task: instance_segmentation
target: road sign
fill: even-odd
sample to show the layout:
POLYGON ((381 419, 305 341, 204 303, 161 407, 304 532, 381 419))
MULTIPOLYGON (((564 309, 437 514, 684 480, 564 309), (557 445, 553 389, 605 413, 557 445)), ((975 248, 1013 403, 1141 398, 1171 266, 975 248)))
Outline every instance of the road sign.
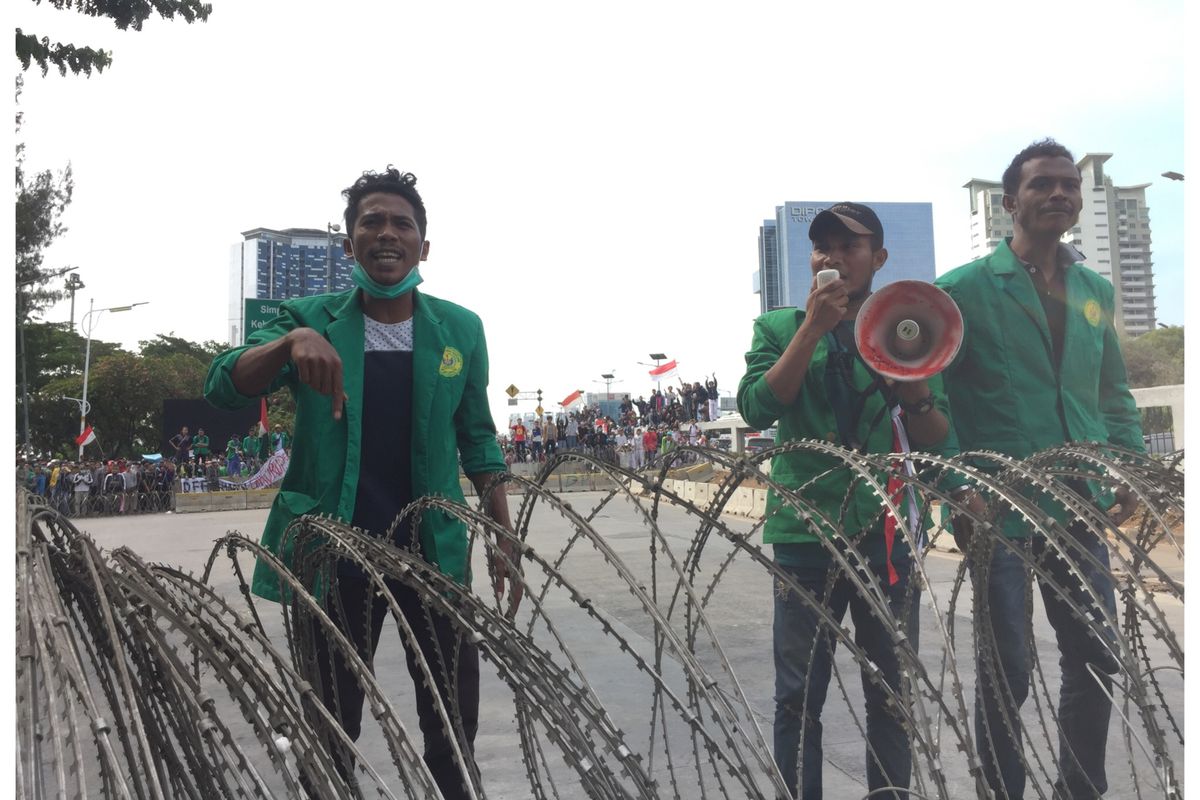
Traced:
POLYGON ((519 389, 514 385, 510 384, 510 385, 505 391, 511 398, 515 398, 518 393, 519 393, 519 389))
POLYGON ((249 335, 261 329, 278 315, 282 300, 247 298, 244 302, 244 323, 243 344, 249 335))
POLYGON ((535 412, 538 416, 542 416, 544 414, 544 410, 542 406, 539 405, 536 409, 536 412, 535 412))

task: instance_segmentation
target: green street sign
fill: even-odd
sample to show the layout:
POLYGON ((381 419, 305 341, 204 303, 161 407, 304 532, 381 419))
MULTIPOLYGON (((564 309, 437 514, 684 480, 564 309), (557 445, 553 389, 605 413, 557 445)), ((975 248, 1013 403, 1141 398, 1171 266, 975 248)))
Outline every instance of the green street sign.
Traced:
POLYGON ((282 300, 268 300, 253 298, 247 298, 244 302, 244 329, 243 344, 252 333, 263 328, 278 315, 282 300))

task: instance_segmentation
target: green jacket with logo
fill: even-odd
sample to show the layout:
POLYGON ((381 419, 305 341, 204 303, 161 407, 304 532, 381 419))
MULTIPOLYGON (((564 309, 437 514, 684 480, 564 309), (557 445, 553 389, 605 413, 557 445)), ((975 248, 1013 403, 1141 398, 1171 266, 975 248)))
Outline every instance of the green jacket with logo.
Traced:
MULTIPOLYGON (((1079 263, 1065 267, 1066 310, 1060 367, 1055 367, 1051 336, 1043 307, 1029 274, 1005 241, 993 253, 943 275, 934 282, 957 302, 964 320, 964 342, 955 360, 944 374, 958 440, 964 451, 993 450, 1020 459, 1067 442, 1108 443, 1140 451, 1144 449, 1139 413, 1127 384, 1126 371, 1113 323, 1115 290, 1109 281, 1079 263)), ((1029 531, 1013 513, 1003 521, 1006 536, 1028 536, 1029 531)), ((1113 504, 1111 493, 1103 492, 1095 497, 1102 508, 1113 504)), ((1062 510, 1046 508, 1061 520, 1062 510)))
MULTIPOLYGON (((250 336, 245 346, 229 350, 214 359, 206 381, 205 398, 219 408, 241 408, 256 399, 239 394, 232 384, 232 370, 238 358, 247 348, 280 338, 297 327, 311 327, 326 338, 342 358, 344 391, 348 398, 340 421, 332 417, 332 400, 302 383, 290 362, 271 384, 269 392, 287 386, 297 401, 290 463, 270 512, 261 543, 292 565, 291 542, 283 543, 283 530, 300 515, 319 512, 347 521, 353 519, 363 432, 361 425, 364 353, 364 322, 357 289, 345 292, 284 301, 278 317, 250 336)), ((414 291, 412 496, 440 495, 464 503, 459 477, 459 455, 466 474, 503 472, 505 467, 486 397, 488 361, 482 323, 475 313, 452 303, 414 291)), ((445 574, 461 582, 467 576, 465 525, 438 509, 423 512, 419 535, 425 558, 445 574)), ((266 599, 281 599, 279 580, 262 562, 256 566, 252 590, 266 599)))
MULTIPOLYGON (((826 386, 826 369, 829 355, 828 336, 821 338, 814 351, 801 389, 793 404, 782 404, 766 382, 765 373, 777 362, 805 318, 805 311, 790 308, 767 312, 755 321, 751 350, 745 354, 747 368, 736 393, 739 412, 748 424, 763 430, 778 421, 777 443, 781 444, 803 439, 815 439, 831 445, 838 445, 837 422, 826 386)), ((771 477, 785 487, 795 490, 817 477, 800 495, 836 522, 846 507, 842 527, 846 535, 856 536, 879 519, 882 505, 874 490, 861 481, 854 490, 850 503, 845 503, 852 477, 849 469, 842 468, 820 477, 840 462, 832 456, 802 450, 775 456, 771 463, 771 477)), ((764 543, 813 543, 831 532, 818 530, 813 523, 801 522, 792 507, 784 505, 773 488, 768 491, 764 543)), ((892 421, 880 392, 874 391, 867 397, 856 432, 868 453, 893 453, 892 421)), ((952 429, 944 440, 934 445, 912 447, 916 450, 951 456, 958 451, 952 429)), ((858 392, 870 386, 872 377, 860 359, 854 359, 852 374, 853 388, 858 392)), ((948 405, 938 375, 928 381, 938 409, 949 417, 948 405)), ((886 476, 874 476, 886 486, 886 476)))
POLYGON ((197 456, 205 456, 209 455, 209 437, 206 435, 198 435, 194 437, 193 436, 192 445, 194 451, 197 456))

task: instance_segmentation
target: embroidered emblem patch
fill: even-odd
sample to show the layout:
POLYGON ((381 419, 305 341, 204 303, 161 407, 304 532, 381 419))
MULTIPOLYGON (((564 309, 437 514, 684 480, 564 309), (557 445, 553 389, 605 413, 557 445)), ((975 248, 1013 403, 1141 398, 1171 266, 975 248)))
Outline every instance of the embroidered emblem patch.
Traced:
POLYGON ((1094 327, 1099 326, 1101 319, 1101 310, 1098 302, 1094 299, 1089 299, 1084 306, 1084 315, 1088 322, 1094 327))
POLYGON ((447 346, 444 351, 439 368, 439 374, 444 377, 451 378, 457 376, 462 371, 463 363, 463 357, 460 351, 453 347, 447 346))

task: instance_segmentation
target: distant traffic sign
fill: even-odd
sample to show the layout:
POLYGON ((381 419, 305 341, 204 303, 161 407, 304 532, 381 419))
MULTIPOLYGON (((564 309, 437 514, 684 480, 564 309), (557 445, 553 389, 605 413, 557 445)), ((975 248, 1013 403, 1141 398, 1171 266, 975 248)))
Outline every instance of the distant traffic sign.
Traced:
POLYGON ((510 384, 510 386, 505 390, 508 395, 514 399, 519 392, 519 389, 514 385, 510 384))
POLYGON ((243 342, 254 332, 263 328, 279 314, 281 300, 268 300, 252 298, 247 298, 244 302, 244 323, 243 342))
POLYGON ((541 416, 544 414, 544 410, 542 406, 540 404, 536 409, 535 413, 539 416, 541 416))

